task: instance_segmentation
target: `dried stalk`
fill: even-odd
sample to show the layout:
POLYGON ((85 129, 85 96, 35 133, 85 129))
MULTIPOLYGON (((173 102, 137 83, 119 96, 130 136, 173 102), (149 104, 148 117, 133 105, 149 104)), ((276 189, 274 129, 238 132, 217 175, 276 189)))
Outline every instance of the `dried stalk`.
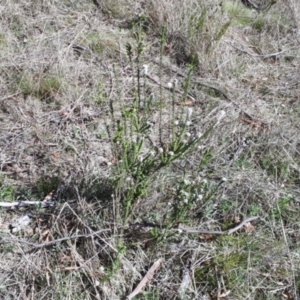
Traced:
POLYGON ((143 288, 144 288, 147 283, 148 282, 153 278, 154 274, 154 273, 160 266, 162 260, 160 259, 158 259, 152 266, 149 270, 145 276, 134 290, 131 294, 127 296, 127 299, 129 300, 133 298, 140 293, 143 288))
POLYGON ((189 228, 184 226, 180 224, 178 228, 180 230, 184 232, 191 233, 205 234, 212 235, 222 235, 231 234, 237 231, 245 225, 246 223, 259 219, 259 216, 254 216, 245 219, 238 225, 231 229, 226 231, 215 231, 205 230, 193 228, 189 228))

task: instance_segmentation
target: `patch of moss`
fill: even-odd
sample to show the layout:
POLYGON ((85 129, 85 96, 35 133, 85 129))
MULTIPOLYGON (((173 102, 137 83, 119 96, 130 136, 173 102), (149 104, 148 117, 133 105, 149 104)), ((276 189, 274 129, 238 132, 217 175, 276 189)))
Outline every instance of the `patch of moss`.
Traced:
POLYGON ((0 182, 0 201, 9 202, 11 202, 13 199, 13 193, 14 191, 12 186, 11 185, 7 185, 3 183, 0 182))
POLYGON ((19 88, 25 98, 31 95, 33 95, 41 100, 47 102, 45 103, 50 103, 54 101, 56 95, 62 86, 62 82, 60 78, 56 76, 52 75, 46 76, 39 79, 39 75, 33 75, 29 74, 31 75, 26 75, 22 77, 19 81, 19 88))
POLYGON ((253 22, 251 26, 252 26, 252 28, 259 32, 260 32, 264 29, 266 22, 262 17, 257 18, 254 22, 253 22))
POLYGON ((62 85, 61 81, 58 77, 54 76, 50 76, 41 80, 40 84, 38 86, 36 91, 36 95, 46 102, 53 102, 55 97, 55 95, 60 89, 62 85))
POLYGON ((51 192, 57 190, 58 187, 61 182, 61 179, 57 177, 42 177, 36 182, 35 187, 35 191, 38 197, 44 197, 50 193, 51 192))

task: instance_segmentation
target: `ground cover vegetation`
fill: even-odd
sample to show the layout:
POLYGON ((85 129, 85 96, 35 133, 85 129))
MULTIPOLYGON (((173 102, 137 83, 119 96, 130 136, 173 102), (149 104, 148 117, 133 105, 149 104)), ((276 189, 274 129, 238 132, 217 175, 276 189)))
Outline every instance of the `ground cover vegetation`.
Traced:
POLYGON ((0 207, 0 299, 132 299, 300 299, 300 226, 299 215, 300 193, 300 99, 300 5, 298 1, 195 0, 141 1, 128 0, 86 1, 29 1, 3 0, 0 5, 0 200, 7 207, 0 207), (143 286, 136 296, 130 295, 141 281, 143 286), (21 228, 16 223, 20 218, 28 224, 21 228), (25 205, 25 201, 35 201, 35 205, 25 205))

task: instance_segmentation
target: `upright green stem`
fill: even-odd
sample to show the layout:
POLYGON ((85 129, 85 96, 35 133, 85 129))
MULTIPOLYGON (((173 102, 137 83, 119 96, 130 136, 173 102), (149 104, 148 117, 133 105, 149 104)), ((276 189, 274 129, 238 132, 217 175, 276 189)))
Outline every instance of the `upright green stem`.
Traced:
MULTIPOLYGON (((163 25, 161 32, 160 51, 160 57, 159 74, 160 82, 162 81, 162 65, 163 53, 163 49, 165 42, 165 35, 166 29, 163 25)), ((159 108, 160 112, 159 115, 159 134, 160 142, 162 145, 162 115, 163 101, 162 90, 162 86, 160 83, 160 96, 159 108)))

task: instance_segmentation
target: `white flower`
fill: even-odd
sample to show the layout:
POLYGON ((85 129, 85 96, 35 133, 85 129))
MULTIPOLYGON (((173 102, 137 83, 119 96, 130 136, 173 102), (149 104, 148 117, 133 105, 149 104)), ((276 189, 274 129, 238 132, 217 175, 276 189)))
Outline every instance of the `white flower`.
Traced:
POLYGON ((174 152, 173 151, 169 151, 168 154, 170 156, 174 156, 174 152))
POLYGON ((167 86, 170 90, 171 88, 172 90, 173 84, 172 82, 168 82, 167 85, 167 86))
POLYGON ((184 184, 188 185, 192 183, 187 179, 184 179, 184 184))
POLYGON ((217 120, 218 122, 222 120, 226 114, 224 110, 221 110, 217 115, 217 120))
POLYGON ((160 148, 158 149, 159 153, 163 153, 164 152, 163 148, 160 148))
POLYGON ((103 266, 100 266, 99 271, 103 273, 104 273, 105 269, 103 266))
POLYGON ((197 132, 196 136, 198 137, 196 138, 201 138, 203 134, 201 132, 197 132))
POLYGON ((191 135, 191 133, 187 132, 185 133, 187 137, 190 137, 191 135))
POLYGON ((189 126, 193 123, 191 121, 186 121, 186 126, 189 126))
POLYGON ((193 108, 189 107, 187 110, 187 118, 190 118, 193 112, 193 108))
POLYGON ((175 124, 177 126, 179 123, 178 119, 177 121, 176 119, 174 122, 174 126, 175 124))
POLYGON ((188 199, 186 198, 182 201, 186 204, 188 203, 188 199))
POLYGON ((167 87, 170 89, 175 88, 175 87, 177 84, 178 80, 177 79, 173 79, 171 80, 167 83, 167 87))
POLYGON ((182 190, 179 192, 183 195, 188 198, 190 195, 189 193, 183 190, 182 190))
POLYGON ((155 150, 154 152, 153 150, 149 152, 150 156, 155 156, 155 150))
POLYGON ((228 181, 227 180, 227 178, 223 177, 222 180, 224 182, 228 181))
POLYGON ((197 194, 197 198, 196 201, 201 201, 203 199, 203 195, 199 194, 198 196, 197 194))
POLYGON ((145 76, 146 75, 148 74, 149 66, 145 64, 143 66, 145 76))

